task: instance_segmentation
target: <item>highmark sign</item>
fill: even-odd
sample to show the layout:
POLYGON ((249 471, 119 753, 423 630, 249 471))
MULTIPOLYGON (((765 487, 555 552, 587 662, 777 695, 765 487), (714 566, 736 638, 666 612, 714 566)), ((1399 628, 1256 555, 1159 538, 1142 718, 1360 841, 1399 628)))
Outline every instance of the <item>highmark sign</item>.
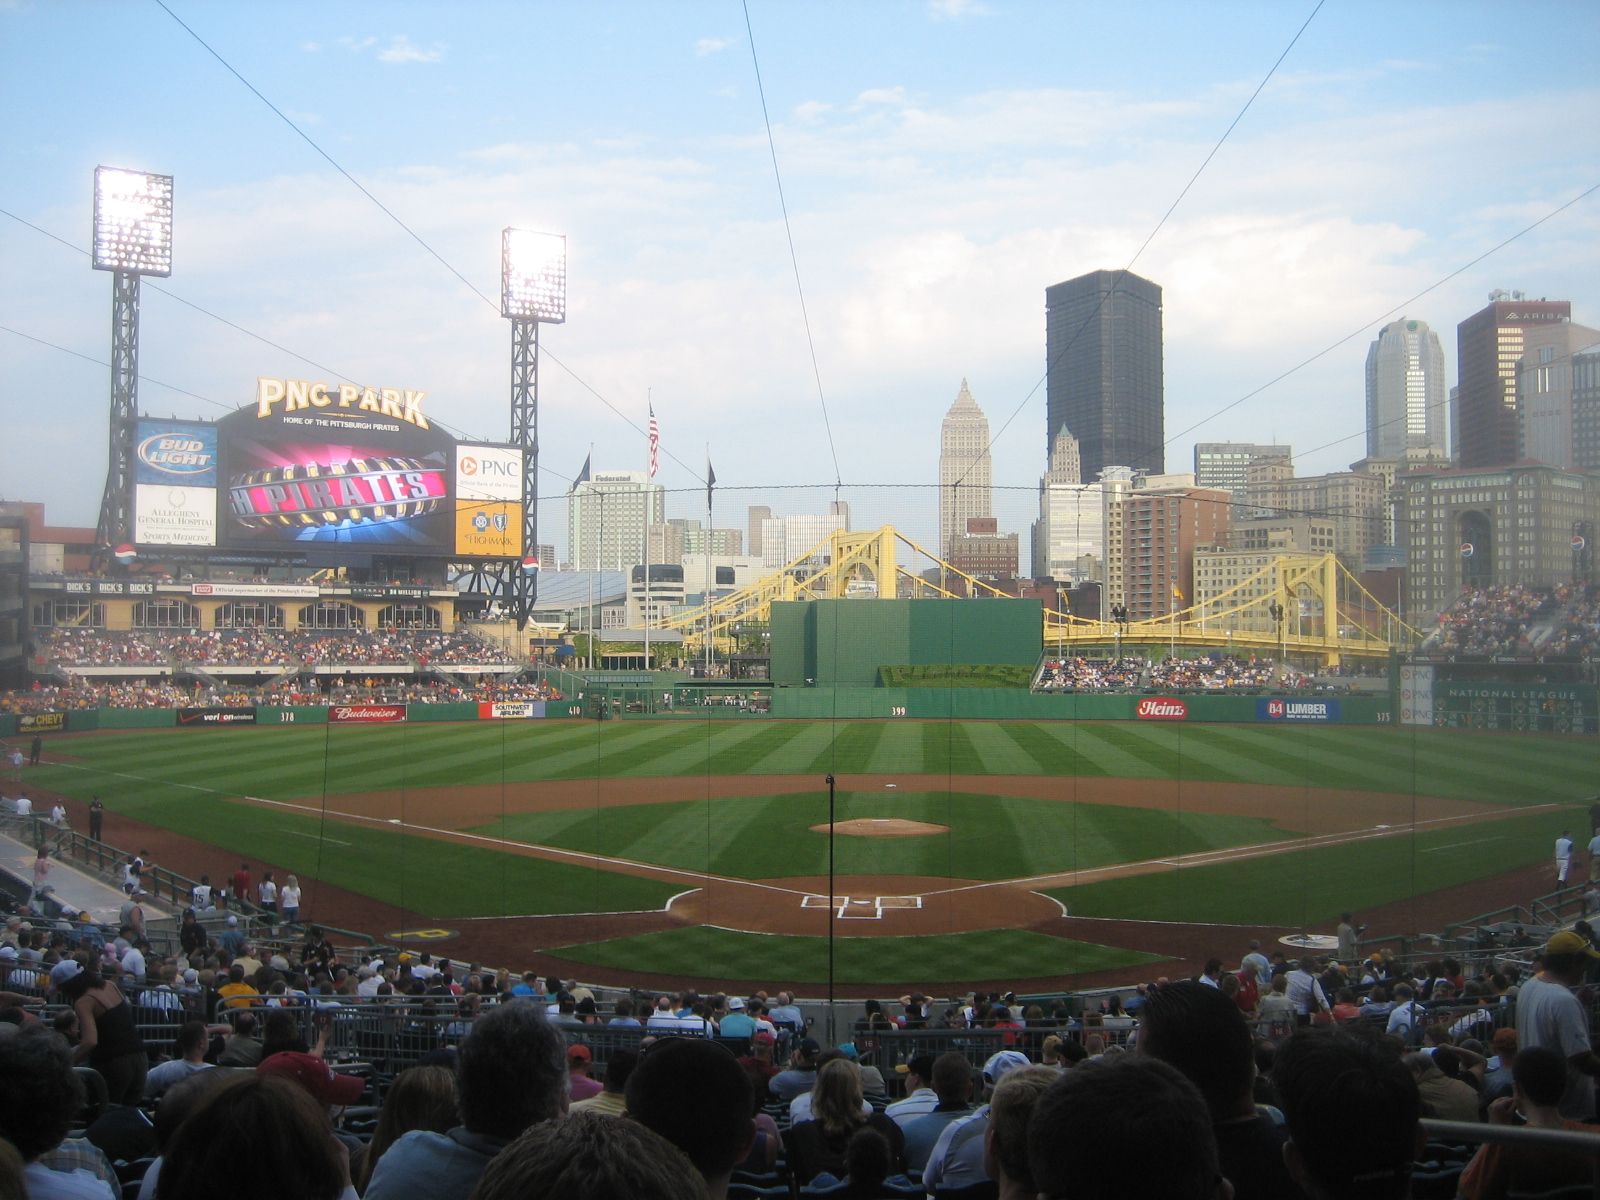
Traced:
POLYGON ((421 410, 426 391, 364 387, 352 384, 332 384, 300 380, 258 377, 256 416, 262 420, 278 414, 333 408, 364 412, 407 422, 425 430, 432 428, 421 410))

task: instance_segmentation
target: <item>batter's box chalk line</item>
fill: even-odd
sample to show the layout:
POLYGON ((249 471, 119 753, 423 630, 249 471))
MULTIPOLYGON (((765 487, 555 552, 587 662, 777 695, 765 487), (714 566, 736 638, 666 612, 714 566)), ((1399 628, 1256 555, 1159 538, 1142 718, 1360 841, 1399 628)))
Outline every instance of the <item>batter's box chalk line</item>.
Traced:
MULTIPOLYGON (((884 910, 921 910, 924 898, 920 895, 879 896, 863 897, 841 895, 833 898, 837 903, 836 916, 840 919, 867 920, 881 920, 884 910)), ((830 897, 808 893, 801 898, 802 909, 830 908, 830 897)))

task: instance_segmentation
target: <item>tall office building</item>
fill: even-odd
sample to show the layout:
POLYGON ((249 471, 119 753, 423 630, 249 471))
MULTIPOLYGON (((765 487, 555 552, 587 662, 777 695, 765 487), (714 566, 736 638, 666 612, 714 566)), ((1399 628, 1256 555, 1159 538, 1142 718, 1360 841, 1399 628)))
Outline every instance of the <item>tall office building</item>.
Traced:
POLYGON ((664 524, 665 489, 641 471, 594 472, 590 479, 578 484, 568 497, 568 549, 574 570, 623 570, 642 563, 646 552, 645 535, 649 526, 664 524))
POLYGON ((1581 471, 1600 472, 1600 347, 1574 355, 1572 362, 1573 380, 1573 442, 1574 468, 1581 471))
POLYGON ((1596 529, 1600 529, 1600 474, 1564 472, 1543 464, 1520 464, 1494 471, 1463 469, 1411 472, 1400 479, 1406 505, 1400 527, 1401 543, 1407 553, 1404 616, 1414 627, 1428 629, 1464 588, 1520 584, 1537 587, 1566 582, 1600 582, 1600 560, 1591 552, 1596 529))
POLYGON ((835 531, 850 529, 849 503, 842 501, 832 501, 827 514, 805 514, 763 518, 760 523, 761 562, 768 568, 781 567, 812 552, 835 531))
POLYGON ((1456 459, 1463 468, 1492 468, 1512 463, 1523 457, 1522 434, 1517 407, 1517 365, 1524 353, 1524 330, 1571 320, 1570 301, 1527 300, 1521 292, 1491 292, 1489 305, 1457 325, 1458 381, 1452 425, 1459 432, 1456 459))
POLYGON ((1047 470, 1039 485, 1039 515, 1032 528, 1031 572, 1034 577, 1079 583, 1091 578, 1099 578, 1103 567, 1104 543, 1104 518, 1100 483, 1081 483, 1078 443, 1067 428, 1061 428, 1053 444, 1047 470))
POLYGON ((944 417, 941 428, 941 448, 939 462, 939 541, 941 557, 948 561, 953 542, 966 533, 968 519, 992 516, 992 462, 989 450, 989 426, 985 415, 972 398, 967 382, 963 379, 957 396, 944 417))
POLYGON ((1574 366, 1580 353, 1600 347, 1600 331, 1572 322, 1532 327, 1524 331, 1524 352, 1517 369, 1516 387, 1518 416, 1522 440, 1522 458, 1571 470, 1578 466, 1576 446, 1574 366))
POLYGON ((1292 446, 1285 445, 1259 444, 1224 442, 1220 443, 1196 443, 1194 450, 1194 473, 1196 486, 1242 493, 1246 485, 1249 467, 1254 463, 1279 459, 1288 460, 1293 458, 1292 446))
POLYGON ((1197 550, 1225 544, 1230 524, 1230 495, 1223 491, 1191 487, 1135 489, 1124 496, 1120 521, 1122 578, 1118 589, 1131 621, 1154 619, 1189 607, 1195 600, 1194 556, 1197 550))
POLYGON ((1426 450, 1442 456, 1446 451, 1447 397, 1443 351, 1438 337, 1425 322, 1402 318, 1383 327, 1369 348, 1366 363, 1367 455, 1368 459, 1400 459, 1406 450, 1426 450))
POLYGON ((1047 357, 1047 453, 1058 431, 1067 425, 1080 442, 1082 478, 1093 480, 1109 465, 1121 465, 1156 475, 1164 472, 1164 403, 1161 287, 1129 272, 1101 270, 1049 287, 1046 291, 1047 357))

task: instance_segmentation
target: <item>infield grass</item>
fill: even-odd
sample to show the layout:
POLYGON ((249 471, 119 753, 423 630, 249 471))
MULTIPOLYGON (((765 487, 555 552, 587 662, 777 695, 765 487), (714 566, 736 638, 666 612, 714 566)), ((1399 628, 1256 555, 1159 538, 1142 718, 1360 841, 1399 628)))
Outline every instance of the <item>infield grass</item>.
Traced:
MULTIPOLYGON (((893 794, 846 793, 839 817, 906 817, 951 826, 951 834, 913 839, 838 839, 841 871, 997 880, 1167 856, 1290 836, 1304 804, 1337 802, 1338 790, 1394 793, 1397 823, 1409 819, 1408 794, 1442 795, 1506 807, 1577 799, 1593 787, 1594 739, 1326 726, 1172 725, 1137 723, 826 721, 679 722, 542 722, 154 731, 50 739, 46 762, 26 777, 83 801, 98 793, 111 809, 220 847, 218 871, 232 854, 260 859, 428 916, 453 917, 659 908, 673 888, 600 870, 412 836, 397 829, 318 821, 315 816, 229 802, 243 796, 337 809, 342 794, 390 792, 400 818, 413 791, 553 780, 606 779, 786 774, 849 773, 1080 776, 1085 803, 1052 802, 920 788, 893 794), (1274 823, 1182 811, 1185 781, 1238 782, 1294 789, 1274 823), (1139 778, 1172 796, 1167 809, 1122 809, 1091 804, 1095 778, 1139 778)), ((1547 814, 1519 821, 1118 880, 1062 894, 1075 913, 1199 921, 1317 921, 1351 903, 1376 904, 1517 867, 1545 855, 1563 818, 1547 814), (1443 851, 1450 839, 1489 839, 1443 851)), ((827 819, 821 790, 813 794, 507 816, 484 834, 749 878, 819 875, 825 870, 826 837, 808 828, 827 819)))
MULTIPOLYGON (((835 979, 846 985, 864 985, 889 980, 948 985, 950 980, 1014 979, 1084 973, 1161 961, 1156 955, 1018 930, 999 930, 989 932, 883 938, 836 938, 835 943, 835 979)), ((585 965, 623 971, 682 974, 685 963, 695 963, 695 972, 727 980, 827 979, 827 939, 820 937, 764 935, 707 927, 694 927, 563 947, 547 953, 585 965)))
MULTIPOLYGON (((947 832, 913 837, 835 837, 836 869, 839 873, 1004 879, 1278 840, 1294 831, 1264 819, 1001 796, 897 791, 839 793, 836 805, 837 821, 884 818, 943 825, 947 832)), ((752 879, 823 875, 828 866, 827 795, 823 792, 514 814, 474 831, 518 841, 752 879)))

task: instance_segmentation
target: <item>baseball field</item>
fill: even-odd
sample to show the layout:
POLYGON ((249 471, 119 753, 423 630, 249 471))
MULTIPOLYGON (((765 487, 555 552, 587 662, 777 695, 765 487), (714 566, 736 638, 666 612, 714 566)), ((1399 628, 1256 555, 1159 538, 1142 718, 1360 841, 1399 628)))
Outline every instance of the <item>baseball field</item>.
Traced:
POLYGON ((68 797, 76 827, 94 794, 108 806, 107 840, 148 848, 163 866, 221 882, 240 862, 300 876, 306 919, 394 936, 458 957, 514 967, 548 965, 601 982, 703 979, 816 984, 827 976, 830 922, 837 981, 861 991, 915 984, 1093 980, 1159 974, 1213 952, 1236 955, 1245 937, 1330 929, 1340 910, 1359 909, 1376 932, 1409 932, 1549 890, 1537 872, 1562 828, 1583 829, 1596 765, 1593 739, 1367 727, 1020 721, 531 721, 155 731, 55 737, 27 784, 68 797))

